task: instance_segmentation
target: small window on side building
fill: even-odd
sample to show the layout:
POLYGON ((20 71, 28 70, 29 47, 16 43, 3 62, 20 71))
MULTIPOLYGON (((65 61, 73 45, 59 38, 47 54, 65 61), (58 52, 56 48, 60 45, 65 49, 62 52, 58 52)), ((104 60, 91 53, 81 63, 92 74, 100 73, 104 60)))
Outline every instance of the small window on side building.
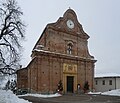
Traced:
POLYGON ((96 79, 96 85, 98 85, 98 81, 96 79))
POLYGON ((112 80, 109 80, 109 85, 112 85, 112 80))
POLYGON ((105 85, 105 80, 104 81, 103 79, 102 84, 105 85))

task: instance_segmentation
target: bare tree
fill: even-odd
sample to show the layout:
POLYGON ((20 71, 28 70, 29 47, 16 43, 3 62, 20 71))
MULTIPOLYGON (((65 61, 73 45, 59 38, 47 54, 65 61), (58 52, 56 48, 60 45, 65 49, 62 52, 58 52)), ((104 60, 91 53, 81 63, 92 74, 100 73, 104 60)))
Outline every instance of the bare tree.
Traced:
POLYGON ((0 72, 4 74, 10 74, 15 73, 12 71, 15 71, 16 66, 20 65, 19 64, 20 58, 21 57, 20 52, 22 46, 21 45, 21 40, 25 39, 24 38, 25 30, 25 26, 23 22, 22 21, 21 17, 23 14, 23 12, 21 12, 21 8, 19 7, 17 2, 15 1, 17 0, 2 0, 0 3, 0 72))

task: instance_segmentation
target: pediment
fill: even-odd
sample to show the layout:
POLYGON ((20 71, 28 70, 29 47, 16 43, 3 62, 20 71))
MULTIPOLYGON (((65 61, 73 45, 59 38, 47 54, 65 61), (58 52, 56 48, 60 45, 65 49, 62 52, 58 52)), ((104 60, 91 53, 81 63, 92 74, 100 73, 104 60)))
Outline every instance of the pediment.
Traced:
POLYGON ((56 21, 58 22, 52 23, 47 25, 48 29, 50 27, 59 31, 71 33, 77 34, 75 35, 80 36, 84 38, 88 39, 89 37, 84 31, 81 24, 79 22, 77 18, 77 16, 75 12, 71 9, 69 9, 64 13, 63 17, 61 17, 56 21), (69 27, 67 24, 68 20, 72 21, 74 24, 73 23, 74 26, 73 27, 69 27))

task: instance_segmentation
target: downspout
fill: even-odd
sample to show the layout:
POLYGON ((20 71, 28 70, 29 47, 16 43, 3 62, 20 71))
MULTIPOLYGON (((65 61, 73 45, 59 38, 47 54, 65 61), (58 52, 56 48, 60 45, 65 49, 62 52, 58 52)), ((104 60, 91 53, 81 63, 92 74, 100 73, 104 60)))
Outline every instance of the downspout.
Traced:
POLYGON ((95 89, 94 86, 94 76, 95 78, 94 73, 94 64, 92 64, 92 88, 90 89, 94 90, 95 89))
POLYGON ((37 67, 36 65, 37 69, 37 75, 36 80, 37 84, 36 82, 37 86, 37 93, 38 91, 38 58, 36 58, 37 60, 37 67))
POLYGON ((116 76, 115 78, 115 90, 116 88, 116 76))
POLYGON ((29 76, 30 80, 30 94, 31 92, 31 88, 32 90, 31 86, 32 88, 31 84, 32 86, 31 81, 31 68, 29 68, 30 70, 30 75, 29 73, 30 78, 29 76))
POLYGON ((86 72, 87 62, 85 60, 85 83, 86 81, 86 72))

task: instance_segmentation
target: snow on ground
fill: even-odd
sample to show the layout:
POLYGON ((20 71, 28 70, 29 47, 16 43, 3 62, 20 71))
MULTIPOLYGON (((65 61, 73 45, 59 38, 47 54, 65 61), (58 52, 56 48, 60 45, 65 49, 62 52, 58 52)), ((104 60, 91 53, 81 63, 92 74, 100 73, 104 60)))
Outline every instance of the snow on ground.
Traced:
POLYGON ((101 92, 90 92, 87 94, 101 94, 101 92))
POLYGON ((120 96, 120 89, 116 89, 118 90, 113 90, 106 92, 102 93, 102 95, 109 95, 116 96, 120 96))
POLYGON ((0 74, 0 89, 6 88, 5 87, 5 86, 8 81, 9 79, 9 81, 13 81, 16 80, 16 75, 4 75, 0 74))
POLYGON ((31 96, 44 98, 57 97, 61 96, 63 95, 57 93, 55 94, 49 94, 47 95, 43 94, 45 95, 41 94, 30 94, 20 95, 23 96, 31 96))
MULTIPOLYGON (((0 103, 31 103, 33 102, 29 102, 26 100, 18 98, 18 95, 17 97, 14 93, 13 95, 13 92, 8 90, 9 91, 4 90, 0 90, 0 103)), ((116 89, 118 90, 113 90, 105 92, 90 92, 87 94, 96 94, 107 95, 116 96, 120 96, 120 89, 116 89)), ((55 94, 50 94, 46 95, 40 94, 30 94, 20 95, 23 96, 31 96, 44 98, 57 97, 61 96, 63 95, 57 93, 55 94)))
POLYGON ((14 93, 13 95, 13 92, 9 90, 8 91, 4 90, 0 90, 0 103, 31 103, 33 102, 29 102, 26 100, 18 98, 14 93))
POLYGON ((115 89, 117 90, 113 90, 104 92, 90 92, 87 94, 96 94, 107 95, 116 96, 120 96, 120 89, 115 89))
MULTIPOLYGON (((18 98, 19 97, 15 95, 15 93, 14 95, 12 91, 8 90, 9 91, 4 90, 0 90, 0 103, 31 103, 33 102, 29 102, 26 100, 18 98)), ((32 94, 20 95, 23 96, 32 96, 45 98, 52 97, 57 97, 62 95, 57 93, 55 94, 44 95, 40 94, 32 94)))

